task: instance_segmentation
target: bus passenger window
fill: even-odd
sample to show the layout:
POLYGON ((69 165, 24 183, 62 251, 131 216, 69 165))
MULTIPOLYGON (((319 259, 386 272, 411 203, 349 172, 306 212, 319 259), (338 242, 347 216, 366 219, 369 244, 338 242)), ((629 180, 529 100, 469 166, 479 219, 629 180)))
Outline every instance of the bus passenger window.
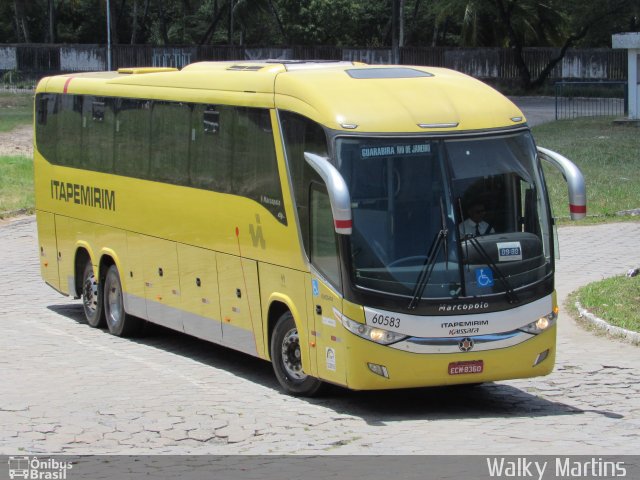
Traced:
POLYGON ((150 101, 146 100, 130 99, 123 98, 118 100, 116 119, 114 173, 144 179, 149 177, 149 152, 150 130, 150 101))
POLYGON ((108 172, 113 172, 113 154, 115 123, 115 115, 113 109, 114 100, 107 97, 100 97, 84 96, 83 101, 82 136, 81 166, 89 170, 108 172))
POLYGON ((37 105, 37 125, 46 125, 47 121, 48 106, 51 96, 49 95, 41 95, 38 100, 37 105))
POLYGON ((56 146, 58 138, 58 134, 56 124, 56 94, 38 94, 37 99, 37 104, 38 108, 35 135, 36 147, 41 154, 51 163, 57 163, 56 146))
POLYGON ((191 108, 189 104, 174 102, 154 101, 152 105, 151 116, 150 176, 152 180, 182 185, 188 184, 189 166, 189 149, 191 108))
POLYGON ((190 186, 226 193, 231 193, 231 170, 233 154, 233 145, 232 128, 235 117, 233 107, 195 104, 192 111, 191 134, 189 153, 189 166, 190 186))
POLYGON ((82 166, 82 101, 82 97, 78 95, 60 95, 58 99, 57 128, 59 141, 56 146, 57 151, 56 156, 58 164, 63 165, 78 167, 82 166))

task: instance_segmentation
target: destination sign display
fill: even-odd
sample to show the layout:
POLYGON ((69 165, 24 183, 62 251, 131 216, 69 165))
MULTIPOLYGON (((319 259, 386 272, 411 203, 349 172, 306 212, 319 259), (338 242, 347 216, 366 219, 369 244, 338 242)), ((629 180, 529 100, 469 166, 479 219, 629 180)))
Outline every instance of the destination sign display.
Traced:
POLYGON ((362 146, 360 150, 361 158, 364 159, 387 157, 417 155, 422 155, 431 153, 431 143, 420 143, 418 144, 399 144, 368 146, 362 146))

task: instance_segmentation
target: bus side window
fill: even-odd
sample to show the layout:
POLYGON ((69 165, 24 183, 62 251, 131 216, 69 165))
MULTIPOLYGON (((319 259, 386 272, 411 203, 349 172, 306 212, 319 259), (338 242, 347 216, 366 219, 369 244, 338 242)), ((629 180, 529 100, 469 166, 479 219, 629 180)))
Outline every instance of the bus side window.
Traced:
POLYGON ((58 164, 69 166, 82 166, 82 111, 83 107, 82 102, 82 95, 59 95, 58 100, 57 128, 58 132, 57 137, 59 140, 56 146, 57 152, 57 160, 58 164))
POLYGON ((191 108, 190 104, 174 102, 153 101, 151 112, 151 136, 150 159, 150 178, 153 180, 181 185, 188 185, 189 175, 189 148, 191 108))
POLYGON ((190 183, 193 187, 227 193, 231 193, 231 170, 233 150, 233 132, 232 128, 234 115, 233 107, 206 105, 194 105, 192 113, 189 169, 190 183))
POLYGON ((144 179, 149 178, 149 152, 150 130, 150 100, 127 99, 123 98, 118 100, 116 112, 116 119, 114 173, 144 179))
POLYGON ((43 125, 43 126, 47 124, 48 104, 49 104, 51 95, 42 94, 38 96, 37 107, 37 125, 43 125))
POLYGON ((38 94, 37 99, 37 103, 38 109, 37 116, 35 137, 37 149, 49 163, 57 163, 56 150, 56 141, 57 135, 56 118, 57 118, 55 109, 57 97, 55 94, 38 94))
POLYGON ((275 216, 281 223, 286 224, 281 188, 269 109, 235 107, 236 114, 233 132, 233 148, 232 193, 250 198, 258 202, 275 216))
POLYGON ((82 167, 91 170, 110 173, 113 171, 113 153, 115 126, 115 117, 113 108, 114 98, 85 96, 83 104, 82 129, 82 167))
POLYGON ((300 223, 305 251, 309 253, 309 210, 308 206, 309 196, 308 189, 311 181, 320 177, 308 164, 303 157, 305 152, 313 153, 323 157, 328 157, 327 139, 323 128, 313 121, 301 115, 292 112, 282 111, 279 112, 286 154, 288 168, 291 179, 297 212, 300 223))

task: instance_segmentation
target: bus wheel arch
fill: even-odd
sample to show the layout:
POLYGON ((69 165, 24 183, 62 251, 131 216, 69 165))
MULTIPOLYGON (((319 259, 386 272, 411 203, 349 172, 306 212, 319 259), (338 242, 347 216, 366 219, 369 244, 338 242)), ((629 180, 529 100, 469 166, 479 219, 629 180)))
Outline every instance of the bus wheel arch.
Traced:
POLYGON ((294 317, 289 308, 285 305, 284 311, 281 306, 272 305, 269 310, 269 348, 272 364, 277 380, 286 392, 295 396, 304 396, 311 397, 317 395, 323 385, 322 381, 310 375, 305 374, 302 370, 302 356, 297 326, 294 317), (272 318, 279 314, 277 319, 272 318))
POLYGON ((74 262, 74 280, 75 290, 69 293, 75 298, 81 298, 83 291, 83 277, 85 272, 85 268, 88 262, 92 262, 89 250, 84 246, 80 246, 76 248, 74 262))
POLYGON ((281 316, 288 311, 291 311, 288 305, 282 301, 278 300, 275 300, 270 303, 267 317, 268 321, 267 330, 267 351, 268 359, 272 361, 271 355, 271 351, 270 347, 274 330, 277 323, 281 316))

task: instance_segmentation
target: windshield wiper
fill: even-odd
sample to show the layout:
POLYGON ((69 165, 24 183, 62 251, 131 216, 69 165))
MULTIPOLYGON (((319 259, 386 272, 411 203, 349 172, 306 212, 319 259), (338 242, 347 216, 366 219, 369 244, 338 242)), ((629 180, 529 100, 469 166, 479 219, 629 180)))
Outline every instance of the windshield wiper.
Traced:
POLYGON ((414 310, 418 305, 435 266, 437 256, 444 243, 445 261, 448 269, 448 243, 447 241, 448 233, 442 200, 440 198, 441 228, 436 235, 416 281, 411 300, 408 306, 408 310, 414 310))
POLYGON ((519 298, 509 281, 488 254, 477 239, 477 238, 471 235, 467 235, 463 238, 473 246, 483 259, 488 266, 490 266, 497 275, 503 286, 505 288, 506 294, 510 304, 519 303, 519 298))

